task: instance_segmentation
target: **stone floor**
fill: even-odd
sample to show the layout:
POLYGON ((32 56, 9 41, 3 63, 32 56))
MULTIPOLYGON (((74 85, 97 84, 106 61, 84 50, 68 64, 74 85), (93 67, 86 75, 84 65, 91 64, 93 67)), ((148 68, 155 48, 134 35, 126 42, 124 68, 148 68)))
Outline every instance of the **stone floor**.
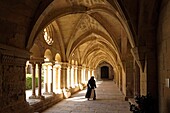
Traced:
POLYGON ((129 110, 129 105, 127 101, 124 101, 124 97, 117 87, 114 83, 113 81, 98 81, 97 84, 96 92, 97 98, 96 100, 92 100, 92 99, 88 101, 85 97, 86 90, 81 91, 73 95, 71 98, 65 99, 43 112, 44 113, 131 113, 129 110))

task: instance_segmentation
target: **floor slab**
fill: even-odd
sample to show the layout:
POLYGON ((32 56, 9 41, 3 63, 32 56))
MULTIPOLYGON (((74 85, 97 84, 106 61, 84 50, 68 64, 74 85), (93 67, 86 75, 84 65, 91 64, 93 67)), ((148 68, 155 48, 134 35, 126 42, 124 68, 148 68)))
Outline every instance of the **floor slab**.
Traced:
POLYGON ((129 110, 129 106, 128 102, 124 100, 124 96, 123 95, 119 90, 117 86, 115 85, 113 81, 98 81, 97 83, 96 94, 96 98, 98 99, 94 100, 90 99, 89 102, 85 97, 86 89, 79 92, 71 96, 71 98, 65 99, 55 105, 43 112, 44 113, 131 113, 129 110))

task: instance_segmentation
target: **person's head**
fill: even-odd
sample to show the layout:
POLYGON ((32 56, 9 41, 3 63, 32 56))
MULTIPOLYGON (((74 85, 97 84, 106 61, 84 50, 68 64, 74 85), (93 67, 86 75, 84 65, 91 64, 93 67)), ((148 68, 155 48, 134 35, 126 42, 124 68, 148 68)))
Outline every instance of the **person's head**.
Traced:
POLYGON ((94 76, 91 76, 91 79, 94 80, 94 76))

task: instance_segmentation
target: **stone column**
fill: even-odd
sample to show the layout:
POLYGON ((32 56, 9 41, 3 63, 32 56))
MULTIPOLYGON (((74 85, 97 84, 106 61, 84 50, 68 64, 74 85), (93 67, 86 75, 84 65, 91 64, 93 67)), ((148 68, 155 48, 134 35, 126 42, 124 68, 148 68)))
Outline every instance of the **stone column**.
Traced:
POLYGON ((135 70, 134 68, 135 72, 134 77, 135 81, 135 85, 134 83, 135 87, 135 95, 140 95, 140 69, 137 63, 135 61, 135 67, 134 65, 135 70))
POLYGON ((60 88, 61 80, 61 69, 59 65, 60 64, 56 64, 54 67, 53 72, 54 73, 53 76, 54 80, 53 81, 53 86, 54 92, 59 93, 61 93, 61 86, 60 88))
POLYGON ((44 67, 44 84, 45 92, 42 94, 48 94, 48 66, 45 62, 44 67))
POLYGON ((62 63, 61 68, 61 89, 67 88, 65 87, 68 86, 67 83, 67 63, 62 63))
POLYGON ((38 63, 38 98, 43 99, 45 98, 42 96, 42 89, 41 91, 42 86, 41 84, 42 82, 42 78, 41 80, 42 76, 42 72, 41 74, 42 70, 42 63, 38 63))
POLYGON ((135 97, 134 96, 134 72, 133 63, 134 65, 133 60, 134 62, 133 58, 129 58, 126 62, 126 99, 131 98, 135 97))
POLYGON ((71 70, 69 64, 67 67, 67 84, 66 88, 68 88, 69 89, 71 85, 71 70))
POLYGON ((89 68, 87 68, 87 82, 90 78, 91 76, 90 72, 91 74, 91 69, 89 68))
POLYGON ((85 80, 87 83, 88 79, 88 74, 89 70, 86 66, 85 71, 85 80))
MULTIPOLYGON (((122 90, 122 70, 121 66, 118 66, 119 72, 119 88, 121 92, 122 90)), ((115 75, 114 74, 114 76, 115 76, 115 75)))
POLYGON ((36 97, 35 89, 36 85, 35 87, 36 84, 35 81, 36 83, 35 79, 36 65, 35 63, 32 63, 32 73, 33 71, 32 76, 32 95, 28 98, 33 99, 37 98, 36 97))
POLYGON ((48 71, 47 76, 47 80, 48 92, 47 94, 50 94, 51 88, 51 63, 47 63, 48 67, 47 65, 47 71, 48 69, 47 73, 48 71))
POLYGON ((75 79, 74 74, 74 66, 72 64, 71 69, 71 86, 73 89, 75 85, 74 84, 74 77, 75 79))
POLYGON ((115 71, 115 75, 117 76, 116 81, 117 86, 119 86, 120 74, 119 69, 114 69, 115 71))
POLYGON ((53 69, 53 92, 56 92, 57 88, 57 72, 58 70, 56 66, 54 64, 53 69))
POLYGON ((92 69, 92 76, 94 76, 96 78, 94 73, 95 71, 96 70, 92 69))
POLYGON ((93 73, 96 79, 97 79, 97 69, 94 69, 93 73))
POLYGON ((77 74, 78 74, 77 70, 77 66, 75 66, 74 69, 74 76, 75 74, 74 78, 74 82, 75 86, 78 86, 78 78, 77 74))
POLYGON ((93 74, 93 70, 94 69, 90 68, 90 78, 93 74))
POLYGON ((77 77, 78 81, 78 84, 82 83, 82 77, 81 73, 82 67, 80 66, 78 66, 78 73, 77 71, 78 75, 77 77))
POLYGON ((58 88, 58 92, 61 93, 61 67, 56 68, 58 69, 57 74, 58 72, 57 76, 58 82, 57 86, 58 88))
POLYGON ((51 65, 51 77, 50 90, 50 94, 54 94, 53 89, 53 65, 51 65))
POLYGON ((85 67, 82 67, 82 73, 81 71, 82 75, 82 82, 85 83, 85 67))

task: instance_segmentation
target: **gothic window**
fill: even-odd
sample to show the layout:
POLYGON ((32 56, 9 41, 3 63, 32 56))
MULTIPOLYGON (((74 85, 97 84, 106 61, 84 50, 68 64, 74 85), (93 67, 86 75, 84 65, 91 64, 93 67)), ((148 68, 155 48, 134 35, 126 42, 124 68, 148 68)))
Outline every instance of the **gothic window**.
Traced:
POLYGON ((52 45, 53 43, 54 42, 52 36, 53 38, 52 34, 53 36, 52 29, 51 27, 53 26, 49 26, 45 28, 43 33, 44 37, 44 39, 48 45, 52 45))

